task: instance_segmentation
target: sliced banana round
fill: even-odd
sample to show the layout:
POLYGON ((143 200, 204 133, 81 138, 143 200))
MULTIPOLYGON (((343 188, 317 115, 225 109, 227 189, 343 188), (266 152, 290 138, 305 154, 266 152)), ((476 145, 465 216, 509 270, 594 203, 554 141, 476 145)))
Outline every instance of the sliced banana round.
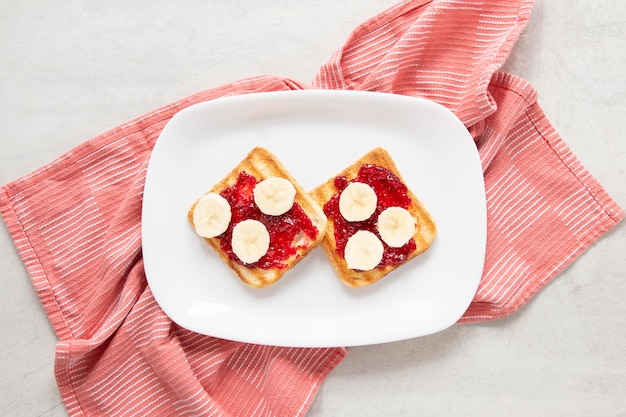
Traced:
POLYGON ((205 238, 210 238, 218 236, 226 231, 231 220, 231 208, 227 200, 217 193, 208 193, 201 197, 196 204, 193 211, 193 222, 196 233, 205 238))
POLYGON ((384 248, 382 243, 374 233, 364 230, 360 230, 350 237, 347 242, 345 247, 344 256, 348 268, 365 271, 374 269, 379 264, 382 259, 384 248))
POLYGON ((391 247, 401 247, 409 241, 415 233, 416 225, 416 220, 409 211, 401 207, 389 207, 380 214, 377 220, 377 226, 379 234, 384 242, 391 247))
POLYGON ((266 254, 269 248, 270 236, 264 224, 259 221, 251 219, 247 219, 236 224, 233 229, 231 245, 234 253, 243 263, 253 263, 259 260, 262 256, 266 254))
POLYGON ((339 200, 339 208, 340 212, 345 219, 352 222, 365 220, 371 217, 377 206, 377 196, 374 190, 367 184, 359 182, 353 182, 348 184, 341 194, 339 200))
POLYGON ((293 205, 295 200, 296 190, 293 184, 287 179, 279 177, 270 177, 258 183, 255 187, 253 193, 255 202, 261 211, 265 214, 276 216, 281 215, 290 210, 293 205))

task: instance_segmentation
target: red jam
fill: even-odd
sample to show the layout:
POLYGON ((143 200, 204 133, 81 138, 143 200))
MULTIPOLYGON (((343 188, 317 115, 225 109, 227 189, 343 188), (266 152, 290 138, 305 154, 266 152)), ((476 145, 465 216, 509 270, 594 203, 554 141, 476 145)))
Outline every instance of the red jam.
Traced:
MULTIPOLYGON (((337 254, 343 257, 347 240, 355 233, 360 230, 370 231, 380 238, 377 228, 377 219, 380 213, 389 207, 395 206, 408 209, 411 201, 407 194, 407 188, 396 175, 385 168, 371 164, 365 164, 360 169, 357 176, 350 182, 359 182, 367 184, 375 191, 378 200, 376 209, 370 218, 363 221, 351 222, 344 219, 339 210, 339 198, 342 191, 349 183, 345 176, 337 176, 334 181, 337 192, 324 206, 324 211, 328 218, 334 220, 335 237, 337 244, 337 254)), ((390 247, 381 239, 384 249, 382 260, 377 267, 399 264, 407 260, 408 256, 416 247, 415 239, 411 239, 404 246, 397 248, 390 247)))
POLYGON ((318 231, 300 205, 296 201, 289 211, 279 216, 266 215, 262 213, 254 201, 253 190, 258 181, 254 176, 241 171, 235 184, 219 193, 230 203, 232 215, 231 221, 227 229, 221 236, 221 248, 228 256, 230 260, 251 268, 259 268, 264 269, 277 268, 282 269, 288 266, 285 261, 291 256, 297 253, 299 249, 304 249, 307 245, 294 246, 294 241, 302 232, 312 240, 317 237, 318 231), (266 227, 270 236, 270 245, 267 253, 256 262, 251 264, 243 263, 233 252, 231 242, 234 225, 246 219, 253 219, 262 222, 266 227))

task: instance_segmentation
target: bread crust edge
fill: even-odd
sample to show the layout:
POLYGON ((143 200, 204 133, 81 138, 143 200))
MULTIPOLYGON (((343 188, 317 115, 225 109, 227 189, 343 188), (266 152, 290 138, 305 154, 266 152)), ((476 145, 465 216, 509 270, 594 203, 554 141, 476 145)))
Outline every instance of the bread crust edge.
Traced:
MULTIPOLYGON (((407 259, 399 264, 380 267, 367 271, 359 271, 348 268, 345 260, 337 254, 337 244, 334 236, 335 230, 334 221, 329 217, 324 238, 320 245, 327 256, 338 277, 342 282, 350 287, 362 287, 375 283, 390 273, 424 252, 432 245, 437 233, 436 223, 427 209, 410 188, 407 187, 407 196, 412 200, 408 210, 416 219, 418 225, 413 236, 416 244, 416 249, 407 255, 407 259)), ((333 182, 337 176, 345 176, 349 182, 356 177, 361 166, 365 164, 374 164, 385 168, 397 176, 402 183, 407 184, 390 154, 384 148, 378 147, 373 149, 317 187, 309 192, 322 208, 337 192, 333 182)))
MULTIPOLYGON (((316 247, 319 246, 325 235, 327 224, 327 219, 322 209, 306 190, 301 186, 275 155, 265 148, 261 147, 255 147, 226 175, 202 195, 214 192, 218 193, 235 184, 240 173, 244 171, 259 180, 273 176, 279 176, 287 179, 293 184, 296 191, 295 201, 300 205, 318 231, 317 237, 309 242, 304 249, 300 250, 286 261, 288 267, 282 268, 271 268, 267 269, 247 267, 229 259, 227 254, 220 248, 220 238, 202 238, 218 255, 231 271, 245 284, 254 288, 263 288, 275 283, 281 279, 286 273, 292 269, 316 247)), ((187 212, 187 219, 192 228, 194 227, 193 218, 193 212, 196 205, 201 196, 193 202, 187 212)))

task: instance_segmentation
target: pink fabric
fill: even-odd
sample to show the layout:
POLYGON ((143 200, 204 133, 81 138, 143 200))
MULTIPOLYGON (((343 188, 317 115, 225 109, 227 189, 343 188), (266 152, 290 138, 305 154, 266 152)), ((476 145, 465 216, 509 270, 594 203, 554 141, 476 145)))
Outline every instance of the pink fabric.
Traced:
POLYGON ((57 346, 55 373, 68 413, 73 416, 209 415, 214 416, 303 416, 323 381, 348 352, 342 348, 322 349, 286 348, 244 344, 195 334, 172 323, 161 311, 146 284, 141 256, 140 215, 145 169, 150 152, 163 126, 177 111, 196 103, 228 95, 306 88, 370 90, 425 97, 447 106, 464 122, 476 140, 484 169, 488 206, 488 239, 485 270, 477 295, 461 322, 500 319, 518 309, 580 254, 626 215, 582 166, 554 130, 536 102, 536 93, 526 81, 498 71, 528 20, 533 1, 412 0, 403 2, 360 25, 322 68, 310 85, 275 76, 255 77, 205 91, 152 112, 90 140, 33 173, 3 186, 0 193, 0 210, 60 341, 57 346))

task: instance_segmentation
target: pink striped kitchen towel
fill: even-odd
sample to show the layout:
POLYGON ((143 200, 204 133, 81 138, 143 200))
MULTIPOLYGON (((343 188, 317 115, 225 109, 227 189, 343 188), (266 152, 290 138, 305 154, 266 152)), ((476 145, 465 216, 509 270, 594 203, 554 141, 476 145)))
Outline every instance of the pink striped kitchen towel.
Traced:
POLYGON ((264 76, 247 79, 199 93, 154 111, 92 139, 31 174, 1 187, 0 211, 59 339, 54 372, 68 413, 73 416, 304 416, 323 381, 348 352, 342 348, 290 348, 244 344, 195 334, 176 325, 159 309, 146 283, 141 256, 140 217, 145 170, 151 149, 164 125, 179 110, 199 102, 230 95, 307 88, 371 90, 429 98, 448 107, 465 123, 477 143, 484 169, 488 210, 488 241, 484 274, 477 295, 461 322, 498 319, 518 309, 590 245, 618 223, 626 215, 578 161, 538 107, 535 90, 522 79, 498 71, 529 19, 533 1, 409 0, 392 7, 357 27, 343 46, 324 65, 310 85, 277 76, 264 76))

